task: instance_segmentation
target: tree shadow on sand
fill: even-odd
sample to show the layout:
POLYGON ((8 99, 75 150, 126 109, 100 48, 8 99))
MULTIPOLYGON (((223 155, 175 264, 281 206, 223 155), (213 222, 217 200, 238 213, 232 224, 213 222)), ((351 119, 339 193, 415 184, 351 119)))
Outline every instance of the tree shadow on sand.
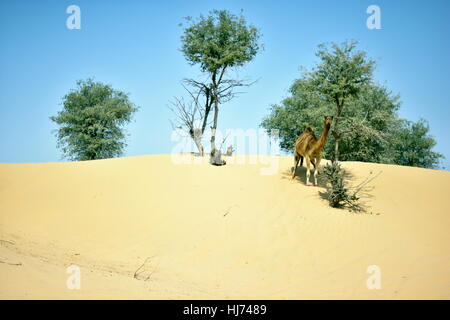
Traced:
MULTIPOLYGON (((375 174, 370 170, 369 176, 364 179, 360 183, 356 184, 355 177, 349 170, 343 168, 344 176, 345 186, 350 194, 354 194, 357 198, 357 200, 344 203, 343 205, 335 208, 342 209, 346 209, 353 213, 366 214, 374 214, 370 209, 369 204, 374 197, 372 191, 376 188, 372 186, 368 184, 382 174, 382 171, 375 174)), ((325 191, 319 191, 319 194, 322 199, 329 201, 331 189, 331 186, 327 183, 325 183, 325 191)), ((379 213, 375 214, 379 216, 379 213)))
MULTIPOLYGON (((369 204, 374 197, 372 193, 375 187, 368 184, 379 176, 383 172, 374 173, 370 170, 369 176, 361 182, 357 184, 355 175, 347 169, 343 169, 344 175, 343 177, 349 192, 357 194, 358 201, 336 208, 339 209, 346 209, 354 213, 365 214, 375 214, 370 211, 370 207, 369 204)), ((302 166, 297 168, 295 178, 292 180, 292 173, 293 167, 282 172, 282 178, 285 179, 299 182, 306 186, 306 167, 302 166)), ((318 185, 316 186, 323 190, 319 190, 319 194, 320 198, 328 202, 331 190, 331 187, 322 171, 323 171, 323 167, 318 176, 318 185)), ((313 181, 313 170, 311 170, 310 182, 313 181)))

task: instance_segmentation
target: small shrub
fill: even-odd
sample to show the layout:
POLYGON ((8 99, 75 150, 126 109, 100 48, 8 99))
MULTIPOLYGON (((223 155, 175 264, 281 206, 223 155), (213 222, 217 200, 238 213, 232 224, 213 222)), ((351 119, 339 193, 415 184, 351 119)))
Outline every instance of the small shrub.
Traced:
POLYGON ((324 165, 323 172, 328 183, 327 188, 327 196, 329 203, 331 207, 339 207, 348 206, 352 209, 355 209, 359 207, 357 203, 359 199, 356 194, 356 192, 352 193, 345 187, 344 182, 344 171, 338 162, 333 162, 335 163, 324 165))

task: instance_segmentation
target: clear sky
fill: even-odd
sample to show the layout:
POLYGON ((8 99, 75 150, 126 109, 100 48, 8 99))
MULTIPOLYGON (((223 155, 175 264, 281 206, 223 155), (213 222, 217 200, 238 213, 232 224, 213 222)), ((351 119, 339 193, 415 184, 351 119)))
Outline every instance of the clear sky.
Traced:
POLYGON ((125 156, 171 152, 172 147, 170 119, 172 115, 167 108, 168 101, 174 96, 182 94, 180 79, 200 76, 199 68, 189 66, 179 49, 183 17, 206 14, 213 9, 227 9, 236 14, 242 9, 248 21, 261 29, 265 50, 239 72, 240 76, 260 80, 242 95, 222 107, 219 122, 219 128, 258 128, 262 118, 268 114, 270 105, 281 101, 286 95, 289 87, 300 74, 299 67, 312 67, 317 60, 314 54, 318 44, 325 42, 339 42, 349 39, 360 40, 360 47, 379 63, 374 78, 402 97, 401 117, 416 121, 421 117, 429 121, 431 132, 438 142, 436 150, 446 155, 445 166, 450 168, 450 127, 447 123, 450 119, 450 36, 450 1, 416 1, 344 0, 340 1, 306 0, 275 1, 255 0, 203 0, 164 1, 114 0, 60 0, 48 1, 0 0, 0 162, 42 162, 61 161, 61 153, 56 147, 56 140, 52 131, 57 128, 48 118, 61 110, 61 98, 75 86, 76 80, 91 77, 110 84, 115 88, 130 93, 131 100, 141 108, 127 128, 129 135, 125 156), (81 30, 70 30, 66 27, 67 7, 74 4, 81 8, 81 30), (374 4, 381 8, 381 30, 369 30, 366 25, 367 7, 374 4))

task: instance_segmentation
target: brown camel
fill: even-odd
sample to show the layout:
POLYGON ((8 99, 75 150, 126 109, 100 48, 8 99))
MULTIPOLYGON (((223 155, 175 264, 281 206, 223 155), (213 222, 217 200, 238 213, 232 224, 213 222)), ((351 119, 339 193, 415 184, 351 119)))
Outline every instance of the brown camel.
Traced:
POLYGON ((310 164, 312 163, 314 167, 314 185, 317 185, 317 177, 319 169, 321 158, 321 154, 323 147, 326 142, 327 138, 333 118, 334 117, 325 116, 324 126, 321 137, 317 139, 311 127, 312 126, 307 126, 302 134, 300 135, 295 144, 294 153, 294 166, 292 169, 293 174, 291 179, 295 179, 296 171, 298 164, 299 160, 301 160, 300 166, 304 165, 303 164, 303 158, 307 159, 306 160, 306 165, 307 169, 306 176, 306 185, 311 185, 309 184, 310 172, 310 164))

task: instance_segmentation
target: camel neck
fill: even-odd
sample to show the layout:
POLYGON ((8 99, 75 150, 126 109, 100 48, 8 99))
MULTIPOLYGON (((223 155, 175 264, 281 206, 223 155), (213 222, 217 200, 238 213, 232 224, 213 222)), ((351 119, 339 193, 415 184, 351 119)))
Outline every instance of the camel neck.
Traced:
POLYGON ((321 135, 318 141, 318 145, 322 147, 326 142, 329 130, 330 130, 330 126, 327 126, 325 123, 323 129, 323 130, 321 135))

